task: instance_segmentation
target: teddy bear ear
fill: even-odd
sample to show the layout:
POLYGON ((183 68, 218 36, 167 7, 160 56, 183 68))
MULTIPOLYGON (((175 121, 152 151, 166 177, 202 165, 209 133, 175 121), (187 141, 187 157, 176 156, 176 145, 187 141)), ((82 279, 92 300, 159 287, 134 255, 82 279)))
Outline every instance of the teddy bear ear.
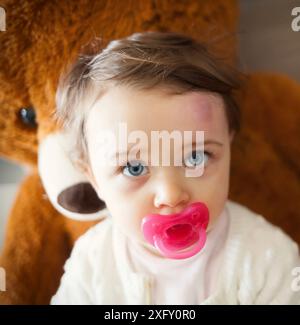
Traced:
POLYGON ((70 135, 63 132, 52 133, 43 139, 39 145, 38 158, 38 169, 45 190, 51 202, 56 209, 65 216, 75 220, 88 221, 101 219, 108 216, 108 211, 104 202, 100 200, 96 192, 84 174, 75 168, 70 159, 68 153, 70 150, 70 135))

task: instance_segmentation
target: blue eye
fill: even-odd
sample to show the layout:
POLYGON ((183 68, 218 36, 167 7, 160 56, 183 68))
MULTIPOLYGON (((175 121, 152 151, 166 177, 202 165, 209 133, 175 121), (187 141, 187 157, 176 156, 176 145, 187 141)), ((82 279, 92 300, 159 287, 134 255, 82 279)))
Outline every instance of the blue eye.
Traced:
POLYGON ((191 155, 186 159, 185 160, 185 165, 188 167, 194 167, 203 163, 203 160, 205 165, 207 161, 210 158, 211 154, 205 151, 199 151, 201 150, 195 151, 196 150, 192 151, 192 155, 191 155), (208 158, 205 159, 205 154, 208 158))
POLYGON ((128 176, 132 177, 133 176, 137 177, 138 176, 146 174, 147 169, 148 168, 139 162, 137 162, 131 163, 127 162, 127 164, 123 169, 123 173, 128 176))

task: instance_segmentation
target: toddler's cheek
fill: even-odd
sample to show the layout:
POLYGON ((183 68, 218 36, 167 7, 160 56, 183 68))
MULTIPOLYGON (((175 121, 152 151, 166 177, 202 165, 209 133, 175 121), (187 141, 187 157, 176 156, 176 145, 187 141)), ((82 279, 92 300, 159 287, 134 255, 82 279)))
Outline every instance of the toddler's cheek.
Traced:
POLYGON ((210 218, 209 223, 207 229, 207 231, 209 231, 214 228, 214 227, 216 223, 219 218, 219 216, 213 216, 211 217, 210 218))
POLYGON ((122 231, 124 233, 131 239, 141 241, 139 240, 143 240, 143 235, 141 229, 141 221, 143 221, 136 218, 135 218, 131 215, 130 217, 129 215, 124 217, 114 219, 114 222, 122 231))
POLYGON ((213 204, 208 206, 210 215, 209 222, 208 226, 207 231, 209 231, 214 227, 215 223, 219 220, 220 216, 223 211, 225 207, 226 200, 222 200, 221 202, 213 204))

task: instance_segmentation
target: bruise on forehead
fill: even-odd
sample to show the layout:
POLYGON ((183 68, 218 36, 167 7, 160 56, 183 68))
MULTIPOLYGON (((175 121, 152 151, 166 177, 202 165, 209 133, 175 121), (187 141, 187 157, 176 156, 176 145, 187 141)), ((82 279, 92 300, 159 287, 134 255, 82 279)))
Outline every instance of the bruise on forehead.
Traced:
POLYGON ((187 116, 187 121, 194 121, 191 122, 194 126, 197 125, 197 129, 208 132, 207 135, 219 135, 223 133, 227 130, 227 126, 223 100, 221 95, 213 93, 207 92, 194 92, 190 93, 186 99, 185 107, 187 116))
POLYGON ((205 93, 195 92, 189 97, 188 102, 188 107, 187 107, 189 112, 195 120, 204 123, 208 123, 208 124, 212 122, 214 115, 214 107, 216 106, 220 106, 221 102, 219 97, 213 94, 209 93, 205 93))

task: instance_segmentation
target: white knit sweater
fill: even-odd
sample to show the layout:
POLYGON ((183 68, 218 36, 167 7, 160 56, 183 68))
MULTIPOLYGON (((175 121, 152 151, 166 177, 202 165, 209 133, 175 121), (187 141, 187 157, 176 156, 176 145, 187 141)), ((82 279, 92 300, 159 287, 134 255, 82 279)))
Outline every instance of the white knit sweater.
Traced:
MULTIPOLYGON (((228 212, 229 229, 223 247, 222 259, 214 278, 214 290, 201 301, 195 300, 194 304, 300 304, 300 281, 292 272, 296 267, 300 267, 300 261, 298 247, 282 230, 269 223, 261 216, 256 214, 247 208, 235 202, 228 200, 225 207, 228 212)), ((64 267, 65 271, 59 288, 56 294, 52 297, 51 304, 172 304, 172 300, 166 296, 165 301, 158 300, 153 290, 156 278, 144 272, 137 272, 129 260, 127 248, 129 239, 114 226, 110 216, 103 221, 90 229, 76 241, 71 255, 64 267)), ((192 300, 181 296, 181 304, 190 304, 192 300)), ((184 289, 178 287, 178 291, 184 289)))

